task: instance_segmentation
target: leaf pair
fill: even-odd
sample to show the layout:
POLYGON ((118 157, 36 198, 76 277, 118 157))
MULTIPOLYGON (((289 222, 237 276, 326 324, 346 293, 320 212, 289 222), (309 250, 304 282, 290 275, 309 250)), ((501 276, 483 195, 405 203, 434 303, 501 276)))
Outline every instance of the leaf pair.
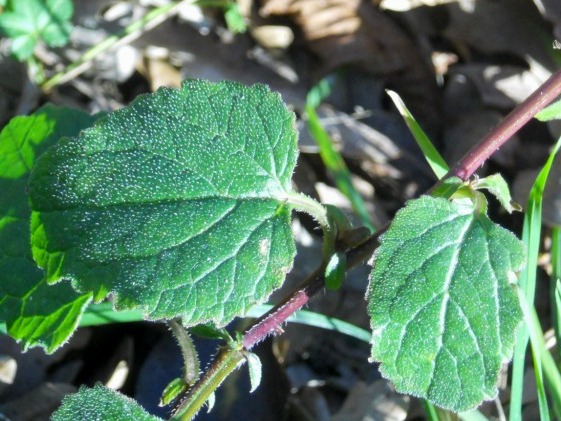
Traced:
MULTIPOLYGON (((37 161, 30 181, 33 257, 45 271, 48 284, 69 278, 76 290, 99 301, 112 292, 118 308, 141 308, 150 319, 181 317, 187 327, 210 321, 222 326, 265 299, 281 284, 293 261, 294 243, 290 228, 291 177, 297 154, 294 118, 278 96, 259 85, 249 88, 237 84, 188 81, 179 90, 167 89, 138 98, 128 107, 107 116, 77 136, 62 139, 37 161)), ((426 397, 449 409, 462 410, 494 395, 499 365, 509 356, 520 315, 509 278, 523 263, 523 253, 514 237, 491 222, 479 209, 425 196, 400 211, 379 248, 369 290, 369 309, 373 330, 373 358, 382 362, 382 371, 397 384, 398 390, 426 397)), ((19 166, 27 171, 33 160, 19 166)), ((69 285, 63 282, 47 288, 69 285)))

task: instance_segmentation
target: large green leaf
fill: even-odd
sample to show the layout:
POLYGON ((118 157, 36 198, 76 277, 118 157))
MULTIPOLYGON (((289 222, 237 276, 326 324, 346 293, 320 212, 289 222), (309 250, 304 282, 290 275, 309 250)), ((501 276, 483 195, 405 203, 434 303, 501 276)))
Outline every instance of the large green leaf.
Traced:
POLYGON ((17 340, 21 340, 25 348, 36 345, 43 345, 49 353, 62 344, 73 333, 83 309, 91 299, 91 294, 78 294, 66 284, 50 286, 44 281, 44 273, 37 266, 31 257, 29 221, 31 213, 26 192, 30 169, 39 155, 62 136, 76 135, 82 129, 92 124, 95 118, 83 112, 49 105, 41 108, 33 115, 13 118, 0 134, 0 220, 0 321, 6 321, 9 334, 17 340))
POLYGON ((154 94, 142 96, 125 109, 115 112, 78 137, 62 141, 41 157, 32 175, 30 186, 34 258, 47 271, 49 283, 70 277, 78 291, 93 291, 97 301, 114 291, 117 307, 140 308, 152 319, 182 316, 187 326, 209 321, 223 325, 256 303, 264 301, 283 281, 292 264, 295 249, 290 228, 290 207, 286 204, 297 153, 294 116, 282 102, 279 95, 272 93, 263 85, 248 87, 232 82, 213 83, 201 81, 186 81, 180 89, 162 89, 154 94))
POLYGON ((456 411, 464 411, 475 407, 483 400, 493 398, 497 392, 496 385, 501 364, 511 358, 516 328, 521 319, 521 313, 512 282, 516 279, 515 273, 521 269, 525 259, 523 246, 513 234, 495 224, 473 207, 426 196, 408 203, 396 216, 377 251, 368 294, 368 308, 373 332, 372 349, 373 359, 381 362, 381 370, 385 377, 393 381, 398 391, 423 397, 444 408, 456 411))
POLYGON ((12 51, 18 59, 24 60, 31 56, 37 42, 40 38, 52 47, 59 47, 65 45, 69 40, 71 29, 70 19, 73 13, 73 5, 71 0, 13 0, 8 3, 7 11, 0 14, 0 31, 12 39, 12 51))
POLYGON ((65 397, 61 406, 58 410, 54 412, 51 418, 52 421, 89 421, 93 420, 114 421, 134 420, 135 421, 162 421, 162 419, 151 415, 147 412, 137 403, 133 400, 117 392, 98 384, 92 388, 82 387, 77 393, 69 395, 65 397))

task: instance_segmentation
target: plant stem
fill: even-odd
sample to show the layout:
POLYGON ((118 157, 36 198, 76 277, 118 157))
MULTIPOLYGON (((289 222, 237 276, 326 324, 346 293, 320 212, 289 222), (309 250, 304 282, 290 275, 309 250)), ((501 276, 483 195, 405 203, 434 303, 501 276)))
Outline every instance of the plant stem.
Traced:
POLYGON ((187 3, 193 3, 193 0, 182 0, 180 1, 153 9, 140 19, 126 27, 120 32, 107 38, 87 51, 76 61, 72 63, 63 70, 49 79, 41 86, 44 92, 49 92, 53 87, 67 82, 89 69, 93 60, 102 53, 112 48, 129 43, 138 38, 146 32, 152 29, 176 13, 181 6, 187 3))
MULTIPOLYGON (((466 180, 501 146, 532 117, 556 98, 561 92, 561 70, 552 75, 542 86, 515 109, 452 168, 445 178, 452 176, 456 176, 466 180)), ((321 265, 302 285, 299 289, 256 321, 246 332, 242 340, 243 347, 248 351, 254 346, 271 334, 278 331, 281 325, 290 316, 307 303, 311 297, 324 287, 324 265, 321 265)), ((240 350, 232 349, 227 349, 222 351, 212 364, 209 370, 211 375, 205 374, 193 388, 194 392, 189 392, 175 412, 176 416, 181 415, 181 420, 189 420, 186 414, 196 414, 219 384, 213 381, 215 372, 225 373, 220 382, 244 360, 240 350), (232 368, 232 360, 236 363, 232 368)), ((346 252, 348 269, 358 264, 366 262, 372 255, 378 243, 379 236, 388 229, 387 225, 346 252)), ((303 195, 296 195, 288 200, 299 209, 304 209, 294 202, 295 196, 306 202, 303 195)))
MULTIPOLYGON (((248 351, 271 334, 279 331, 280 327, 287 319, 308 302, 310 298, 323 288, 325 281, 324 264, 315 270, 299 288, 282 302, 274 307, 260 318, 256 320, 243 336, 242 341, 243 348, 248 351)), ((229 362, 231 358, 240 358, 241 351, 234 348, 224 348, 212 363, 207 372, 187 393, 180 404, 174 412, 172 419, 185 421, 189 420, 188 416, 194 416, 204 404, 220 383, 216 383, 215 375, 208 375, 208 371, 212 373, 219 371, 224 375, 220 382, 240 364, 244 362, 243 356, 234 367, 221 367, 229 362)), ((372 254, 377 244, 378 238, 387 228, 386 227, 373 234, 355 247, 347 251, 347 268, 351 268, 367 260, 372 254)))
POLYGON ((548 105, 561 94, 561 70, 558 70, 543 84, 524 101, 513 110, 476 145, 462 157, 450 171, 446 177, 455 176, 465 180, 472 176, 475 171, 484 164, 487 159, 506 142, 539 111, 548 105))
POLYGON ((270 334, 274 332, 294 313, 306 304, 312 296, 322 288, 324 283, 324 269, 323 265, 311 275, 308 282, 291 295, 260 318, 256 320, 244 335, 242 342, 245 349, 250 350, 259 342, 263 340, 270 334))
POLYGON ((313 217, 317 221, 321 227, 325 229, 330 227, 330 221, 329 221, 326 208, 320 203, 314 199, 302 193, 294 192, 287 192, 287 198, 289 203, 294 206, 295 209, 306 213, 313 217))
POLYGON ((212 365, 198 382, 189 389, 187 398, 183 400, 174 412, 172 420, 188 421, 194 418, 198 411, 202 408, 209 398, 231 372, 233 372, 245 359, 241 350, 229 347, 223 347, 219 352, 212 365))

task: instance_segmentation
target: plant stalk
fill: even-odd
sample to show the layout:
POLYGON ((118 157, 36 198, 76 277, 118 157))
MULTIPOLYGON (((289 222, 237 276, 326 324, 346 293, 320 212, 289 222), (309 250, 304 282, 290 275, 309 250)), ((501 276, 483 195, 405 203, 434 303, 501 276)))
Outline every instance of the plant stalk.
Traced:
MULTIPOLYGON (((452 176, 456 176, 466 180, 501 146, 507 142, 513 135, 539 111, 553 101, 561 92, 561 69, 555 73, 539 88, 522 103, 518 106, 500 123, 456 164, 443 179, 452 176)), ((301 287, 282 302, 253 323, 243 336, 242 342, 243 346, 247 351, 271 334, 278 331, 284 321, 308 302, 310 298, 322 289, 325 283, 323 264, 303 283, 301 287)), ((188 393, 175 414, 182 416, 180 420, 188 420, 186 413, 195 415, 218 385, 215 381, 210 385, 207 374, 192 388, 198 391, 194 394, 188 393), (202 390, 206 391, 206 396, 202 396, 202 390)), ((387 230, 387 226, 371 235, 367 239, 346 252, 348 269, 360 263, 366 262, 372 255, 377 246, 380 235, 387 230)), ((212 364, 209 371, 213 373, 220 370, 231 372, 238 364, 243 363, 243 356, 238 356, 239 350, 230 349, 222 352, 212 364), (231 359, 240 358, 234 367, 221 368, 223 364, 230 363, 231 359), (235 353, 231 356, 222 354, 235 353)))
POLYGON ((445 178, 452 176, 456 176, 464 180, 469 179, 479 167, 481 167, 490 156, 510 139, 514 134, 540 111, 557 98, 561 93, 561 69, 552 74, 552 76, 526 99, 514 109, 477 144, 461 158, 449 172, 445 178))
POLYGON ((214 392, 226 378, 231 373, 243 362, 245 361, 245 357, 241 350, 226 346, 221 349, 212 364, 199 381, 189 389, 187 396, 179 405, 175 410, 171 420, 186 421, 192 420, 214 392))

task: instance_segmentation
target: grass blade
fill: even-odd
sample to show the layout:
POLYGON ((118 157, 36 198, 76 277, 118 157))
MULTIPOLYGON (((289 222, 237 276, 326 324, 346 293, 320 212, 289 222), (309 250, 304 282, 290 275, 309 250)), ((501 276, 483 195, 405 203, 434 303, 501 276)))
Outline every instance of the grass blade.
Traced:
POLYGON ((105 303, 93 304, 88 307, 84 313, 80 322, 80 327, 104 325, 114 323, 122 323, 143 321, 142 312, 138 310, 133 310, 115 311, 113 308, 113 304, 109 302, 103 302, 105 303))
MULTIPOLYGON (((371 332, 344 321, 307 310, 299 310, 286 321, 310 326, 334 331, 357 339, 366 343, 370 343, 371 337, 371 332)), ((114 311, 112 303, 103 303, 90 305, 86 311, 81 321, 80 326, 93 326, 114 323, 118 323, 140 321, 144 320, 140 311, 133 311, 129 310, 121 311, 114 311)), ((252 307, 246 316, 250 318, 257 318, 261 316, 273 307, 272 305, 263 304, 252 307)))
POLYGON ((557 350, 558 354, 561 354, 561 322, 560 318, 561 314, 561 227, 555 227, 552 231, 551 260, 552 270, 550 282, 551 288, 550 287, 551 295, 551 306, 553 315, 553 326, 557 341, 557 350))
POLYGON ((308 119, 308 129, 318 146, 321 159, 328 170, 333 176, 338 189, 350 200, 353 209, 360 219, 363 225, 367 227, 373 232, 375 231, 371 221, 363 199, 355 188, 352 182, 350 173, 340 153, 333 147, 333 143, 328 133, 322 125, 316 110, 321 101, 329 92, 329 83, 324 79, 317 85, 311 89, 308 95, 305 108, 308 119))
POLYGON ((538 319, 534 309, 530 307, 522 290, 519 290, 519 298, 524 317, 526 327, 527 327, 532 347, 532 353, 538 399, 539 404, 540 418, 541 421, 549 421, 550 419, 543 377, 543 369, 541 356, 545 347, 543 337, 543 333, 538 319))
POLYGON ((407 108, 404 103, 396 92, 389 90, 385 90, 393 101, 415 139, 432 170, 438 179, 440 179, 448 173, 449 167, 443 158, 434 146, 424 131, 419 125, 416 120, 407 108))
MULTIPOLYGON (((541 226, 542 196, 555 155, 561 146, 561 137, 555 146, 546 163, 540 172, 530 192, 525 214, 522 239, 526 245, 528 254, 526 267, 520 274, 519 282, 521 292, 529 306, 533 306, 535 292, 537 263, 541 237, 541 226)), ((528 329, 536 329, 534 324, 521 325, 517 335, 517 339, 513 359, 513 364, 511 388, 510 420, 517 421, 522 421, 522 398, 525 357, 528 342, 531 333, 528 329)), ((537 382, 542 367, 535 367, 537 382)), ((540 349, 533 349, 533 353, 538 353, 540 349)), ((554 375, 546 370, 546 376, 554 375)), ((544 361, 543 355, 537 362, 544 361)), ((544 404, 540 399, 540 405, 544 404)))

